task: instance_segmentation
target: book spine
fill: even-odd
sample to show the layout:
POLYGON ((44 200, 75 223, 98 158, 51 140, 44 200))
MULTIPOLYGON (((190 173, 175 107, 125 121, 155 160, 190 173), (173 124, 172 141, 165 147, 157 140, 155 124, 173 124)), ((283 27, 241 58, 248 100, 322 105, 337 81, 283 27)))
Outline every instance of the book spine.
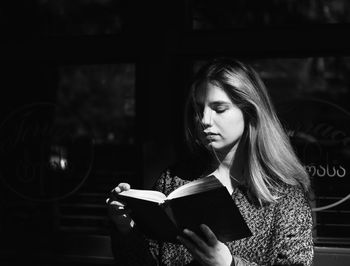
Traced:
POLYGON ((175 216, 174 215, 173 211, 171 207, 171 200, 165 200, 163 204, 162 205, 162 206, 164 210, 167 215, 177 228, 178 228, 178 227, 175 216))

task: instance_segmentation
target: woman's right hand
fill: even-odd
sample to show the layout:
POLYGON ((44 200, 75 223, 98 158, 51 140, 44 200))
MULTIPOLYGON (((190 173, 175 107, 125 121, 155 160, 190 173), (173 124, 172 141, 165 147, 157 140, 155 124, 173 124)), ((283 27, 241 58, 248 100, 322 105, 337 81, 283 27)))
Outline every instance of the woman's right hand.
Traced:
POLYGON ((120 183, 119 185, 112 190, 109 196, 109 198, 107 198, 106 202, 108 206, 108 212, 109 216, 118 229, 121 233, 125 234, 129 233, 134 226, 134 222, 130 217, 129 215, 130 211, 124 203, 119 200, 117 200, 116 195, 122 192, 130 189, 130 185, 127 183, 120 183))

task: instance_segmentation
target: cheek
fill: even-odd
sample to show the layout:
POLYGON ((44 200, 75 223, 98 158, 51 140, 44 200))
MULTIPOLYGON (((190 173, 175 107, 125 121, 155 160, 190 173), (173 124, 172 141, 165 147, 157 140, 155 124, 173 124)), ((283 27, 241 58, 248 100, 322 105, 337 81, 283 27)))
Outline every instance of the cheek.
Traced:
POLYGON ((238 138, 242 135, 244 131, 244 127, 245 123, 244 122, 243 115, 239 114, 231 116, 228 120, 223 121, 222 127, 223 125, 223 130, 226 136, 231 139, 232 138, 238 138))

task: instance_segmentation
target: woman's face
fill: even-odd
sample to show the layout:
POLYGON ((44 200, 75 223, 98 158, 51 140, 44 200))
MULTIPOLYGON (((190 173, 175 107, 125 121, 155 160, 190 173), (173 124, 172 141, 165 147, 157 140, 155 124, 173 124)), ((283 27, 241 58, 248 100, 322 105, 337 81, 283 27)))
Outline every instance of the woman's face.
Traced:
POLYGON ((198 90, 195 96, 199 108, 200 114, 198 121, 197 128, 200 139, 205 146, 209 149, 213 149, 218 152, 228 152, 237 145, 244 131, 244 119, 242 111, 233 103, 225 91, 221 88, 209 83, 207 83, 198 90))

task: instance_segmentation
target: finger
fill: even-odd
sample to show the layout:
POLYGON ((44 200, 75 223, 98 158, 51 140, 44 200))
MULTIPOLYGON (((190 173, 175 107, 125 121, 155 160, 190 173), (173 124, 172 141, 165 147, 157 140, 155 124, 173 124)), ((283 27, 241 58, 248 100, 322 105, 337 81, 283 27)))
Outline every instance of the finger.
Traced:
POLYGON ((210 246, 214 246, 218 243, 218 239, 217 238, 210 228, 206 225, 205 224, 201 224, 200 227, 205 236, 207 240, 207 242, 210 246))
POLYGON ((130 210, 126 208, 126 207, 123 203, 116 201, 113 200, 109 198, 107 198, 106 202, 109 208, 108 209, 109 213, 113 215, 117 215, 120 216, 125 214, 129 214, 130 212, 130 210))
POLYGON ((111 192, 112 194, 115 193, 119 194, 122 190, 121 189, 119 186, 115 187, 111 192))
POLYGON ((114 200, 110 198, 107 198, 106 201, 106 203, 112 205, 120 207, 120 209, 124 209, 125 206, 126 205, 121 202, 114 200))
POLYGON ((112 194, 116 193, 118 194, 122 192, 123 191, 129 190, 130 189, 130 185, 127 183, 121 183, 111 191, 112 194))
POLYGON ((116 188, 112 190, 108 197, 109 197, 110 201, 119 201, 119 196, 118 196, 121 191, 119 187, 116 192, 116 188))
POLYGON ((186 229, 184 229, 183 232, 186 236, 190 238, 191 241, 192 239, 193 244, 195 244, 199 249, 205 253, 208 252, 208 246, 205 241, 202 240, 197 234, 190 230, 186 229))
POLYGON ((126 183, 121 183, 117 186, 122 190, 120 191, 130 190, 130 184, 126 183))

